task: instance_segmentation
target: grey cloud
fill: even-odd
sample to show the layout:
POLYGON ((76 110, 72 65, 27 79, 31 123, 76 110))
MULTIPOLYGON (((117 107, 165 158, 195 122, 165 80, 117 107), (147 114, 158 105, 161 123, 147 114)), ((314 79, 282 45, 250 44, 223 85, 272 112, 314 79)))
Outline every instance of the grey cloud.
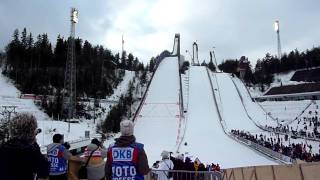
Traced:
MULTIPOLYGON (((175 32, 181 32, 182 50, 191 49, 192 42, 198 39, 200 51, 200 60, 209 59, 209 50, 216 45, 216 54, 219 61, 229 58, 238 58, 243 55, 249 56, 250 60, 255 60, 260 57, 261 59, 267 51, 275 55, 276 49, 276 37, 272 27, 273 23, 276 19, 280 19, 281 37, 284 51, 288 51, 297 48, 301 50, 319 45, 320 39, 320 26, 318 22, 320 2, 316 0, 281 0, 209 0, 195 1, 189 0, 184 2, 191 5, 186 8, 189 16, 185 17, 182 22, 173 27, 156 27, 151 24, 145 16, 144 12, 139 12, 137 17, 132 17, 131 22, 134 28, 126 31, 130 31, 129 35, 142 37, 148 34, 154 34, 163 31, 172 33, 172 38, 168 39, 171 44, 175 32), (206 12, 198 8, 199 3, 203 3, 206 12)), ((77 36, 90 41, 96 44, 100 44, 104 43, 103 37, 112 31, 119 31, 115 25, 115 19, 122 14, 130 4, 138 1, 127 1, 123 0, 111 1, 54 1, 32 0, 27 1, 21 0, 2 0, 0 3, 0 49, 3 49, 5 45, 11 38, 12 33, 15 28, 21 29, 25 27, 35 34, 47 32, 50 38, 54 43, 58 33, 65 37, 69 35, 69 15, 70 7, 74 6, 78 8, 81 21, 77 25, 77 36)), ((149 60, 150 56, 154 56, 164 49, 143 50, 132 47, 130 49, 136 49, 141 56, 140 59, 149 60)), ((152 5, 157 1, 139 1, 139 3, 147 3, 147 7, 152 5)), ((163 13, 167 13, 164 8, 163 13)), ((171 46, 166 48, 171 50, 171 46)))

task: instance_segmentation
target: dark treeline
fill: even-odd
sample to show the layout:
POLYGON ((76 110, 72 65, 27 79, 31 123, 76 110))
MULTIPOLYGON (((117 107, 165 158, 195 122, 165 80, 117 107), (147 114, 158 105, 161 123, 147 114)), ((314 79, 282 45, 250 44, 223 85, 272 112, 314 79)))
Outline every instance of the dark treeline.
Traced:
MULTIPOLYGON (((256 65, 253 70, 250 64, 249 67, 250 67, 247 71, 245 78, 244 78, 247 83, 260 84, 270 84, 273 80, 273 74, 286 72, 292 70, 315 67, 320 66, 320 48, 318 47, 308 50, 300 53, 297 49, 293 51, 288 54, 284 54, 280 60, 278 58, 267 53, 265 57, 261 59, 258 59, 256 65)), ((222 71, 229 73, 233 73, 239 75, 238 69, 239 61, 230 59, 232 60, 227 60, 220 64, 219 67, 222 71)))
MULTIPOLYGON (((64 85, 65 64, 67 59, 68 39, 58 36, 54 48, 49 40, 47 34, 41 34, 37 36, 35 40, 32 34, 27 32, 25 27, 20 35, 18 28, 14 31, 12 41, 5 47, 7 59, 3 73, 13 79, 20 90, 24 93, 28 93, 46 95, 53 95, 63 89, 64 85)), ((114 88, 121 80, 121 75, 123 75, 123 70, 141 71, 145 69, 143 64, 134 56, 125 52, 121 56, 118 54, 114 54, 108 49, 100 45, 94 46, 90 42, 77 38, 75 42, 77 89, 77 96, 101 97, 112 94, 114 88)))

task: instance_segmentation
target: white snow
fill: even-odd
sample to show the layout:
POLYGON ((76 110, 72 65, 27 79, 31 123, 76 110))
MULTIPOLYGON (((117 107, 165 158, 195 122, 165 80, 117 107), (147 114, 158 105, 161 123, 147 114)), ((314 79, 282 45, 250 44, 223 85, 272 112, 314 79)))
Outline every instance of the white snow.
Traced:
POLYGON ((249 117, 246 112, 247 109, 244 107, 241 101, 241 98, 238 93, 236 87, 233 83, 231 78, 229 74, 223 73, 215 73, 212 79, 217 78, 217 82, 213 81, 214 84, 219 86, 217 90, 218 90, 221 97, 221 102, 223 119, 225 120, 226 124, 226 128, 230 131, 233 129, 245 129, 251 132, 262 131, 253 123, 260 121, 265 118, 264 112, 259 110, 258 104, 253 104, 248 101, 252 100, 247 96, 243 96, 243 101, 245 101, 249 111, 251 112, 250 117, 252 117, 252 121, 249 117))
MULTIPOLYGON (((85 131, 90 131, 91 136, 95 134, 96 124, 93 124, 93 120, 84 120, 79 123, 71 123, 70 126, 71 131, 72 132, 68 133, 68 123, 60 121, 54 121, 34 104, 33 100, 27 99, 20 99, 19 96, 21 93, 11 82, 8 78, 4 76, 0 72, 0 111, 2 111, 1 107, 9 105, 12 106, 17 106, 16 112, 28 112, 33 114, 37 119, 38 123, 38 127, 42 129, 41 133, 37 135, 37 140, 40 145, 46 145, 52 143, 52 136, 57 133, 64 134, 65 141, 71 141, 76 140, 83 139, 85 135, 85 131)), ((104 120, 106 116, 110 109, 114 104, 114 103, 110 101, 118 101, 121 95, 127 92, 129 82, 134 78, 134 72, 130 71, 126 71, 122 81, 117 87, 114 91, 114 94, 108 98, 109 102, 101 102, 101 107, 105 108, 105 111, 100 120, 104 120)))
MULTIPOLYGON (((192 66, 190 70, 190 88, 189 105, 186 134, 184 141, 187 145, 182 144, 180 151, 182 153, 186 153, 193 156, 194 158, 198 157, 203 163, 219 163, 224 168, 236 167, 243 166, 275 164, 274 162, 243 145, 235 141, 225 134, 220 124, 215 104, 213 98, 209 80, 205 67, 192 66)), ((222 85, 223 91, 227 91, 222 95, 229 95, 232 97, 223 100, 224 105, 231 105, 238 102, 237 106, 228 108, 224 107, 224 118, 228 119, 228 124, 230 127, 232 122, 237 125, 231 127, 246 127, 244 128, 250 127, 255 129, 255 126, 246 119, 246 115, 242 112, 241 105, 236 98, 240 98, 235 96, 234 89, 229 89, 234 85, 226 82, 227 89, 222 85)), ((221 78, 225 78, 228 82, 226 74, 223 74, 221 78)))
POLYGON ((117 87, 114 91, 114 92, 111 96, 107 97, 108 100, 113 101, 118 101, 121 96, 121 95, 126 94, 127 90, 128 90, 128 86, 130 82, 131 81, 132 81, 135 75, 135 72, 134 71, 130 71, 126 70, 125 73, 125 74, 122 81, 121 81, 117 87))
POLYGON ((135 123, 135 134, 137 141, 145 144, 145 148, 150 164, 160 159, 160 155, 163 150, 171 151, 175 150, 178 131, 179 117, 179 80, 178 71, 179 73, 178 61, 177 57, 168 57, 161 62, 154 76, 142 108, 135 123))
MULTIPOLYGON (((289 121, 294 119, 299 115, 301 114, 303 110, 305 110, 307 106, 311 103, 311 100, 302 100, 300 101, 268 101, 260 102, 260 103, 264 108, 267 112, 270 112, 272 117, 277 118, 278 118, 280 122, 283 121, 289 121)), ((318 102, 319 104, 320 102, 320 101, 318 102)))
POLYGON ((268 112, 265 111, 257 102, 253 101, 252 97, 244 84, 239 78, 234 77, 232 79, 236 88, 237 88, 241 99, 243 103, 245 109, 248 113, 248 114, 252 119, 255 122, 259 125, 265 126, 266 125, 273 126, 277 125, 275 121, 271 121, 269 120, 274 120, 268 116, 268 112))
POLYGON ((303 82, 291 81, 292 76, 293 76, 296 71, 297 70, 292 70, 294 71, 289 71, 287 72, 274 74, 274 78, 272 83, 271 83, 269 87, 266 87, 264 92, 261 92, 260 89, 260 85, 255 85, 257 86, 251 87, 249 88, 250 92, 251 93, 253 97, 257 97, 261 96, 265 93, 270 89, 273 87, 278 87, 282 85, 282 86, 289 85, 294 85, 306 83, 307 82, 303 82))

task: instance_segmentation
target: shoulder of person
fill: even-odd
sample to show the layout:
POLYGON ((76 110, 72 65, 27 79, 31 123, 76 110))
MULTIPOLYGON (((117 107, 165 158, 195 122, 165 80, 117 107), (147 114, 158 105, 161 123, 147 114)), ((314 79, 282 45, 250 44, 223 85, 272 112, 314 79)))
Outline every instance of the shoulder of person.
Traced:
POLYGON ((132 144, 133 146, 139 149, 143 149, 144 148, 144 144, 136 142, 132 144))

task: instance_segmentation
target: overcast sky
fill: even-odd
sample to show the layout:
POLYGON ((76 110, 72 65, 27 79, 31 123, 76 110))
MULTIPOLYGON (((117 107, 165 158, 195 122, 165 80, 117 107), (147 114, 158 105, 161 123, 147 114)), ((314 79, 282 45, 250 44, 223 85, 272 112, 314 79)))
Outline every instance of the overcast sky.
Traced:
POLYGON ((0 51, 10 40, 14 29, 25 27, 35 35, 41 33, 48 33, 51 42, 55 43, 58 33, 67 38, 69 31, 69 15, 71 6, 79 9, 79 22, 76 27, 76 36, 88 40, 94 44, 101 44, 109 48, 115 53, 121 51, 121 36, 124 35, 126 51, 131 52, 145 62, 165 49, 172 50, 174 33, 181 33, 181 51, 188 59, 189 55, 185 54, 185 50, 191 50, 193 41, 197 40, 200 52, 199 56, 200 62, 204 59, 209 59, 209 51, 215 46, 218 61, 230 58, 239 58, 243 55, 248 56, 251 61, 255 62, 257 58, 262 58, 268 52, 276 55, 276 35, 273 28, 273 21, 280 20, 281 36, 283 51, 288 51, 296 48, 303 50, 320 45, 320 0, 315 0, 76 0, 0 0, 0 51))

